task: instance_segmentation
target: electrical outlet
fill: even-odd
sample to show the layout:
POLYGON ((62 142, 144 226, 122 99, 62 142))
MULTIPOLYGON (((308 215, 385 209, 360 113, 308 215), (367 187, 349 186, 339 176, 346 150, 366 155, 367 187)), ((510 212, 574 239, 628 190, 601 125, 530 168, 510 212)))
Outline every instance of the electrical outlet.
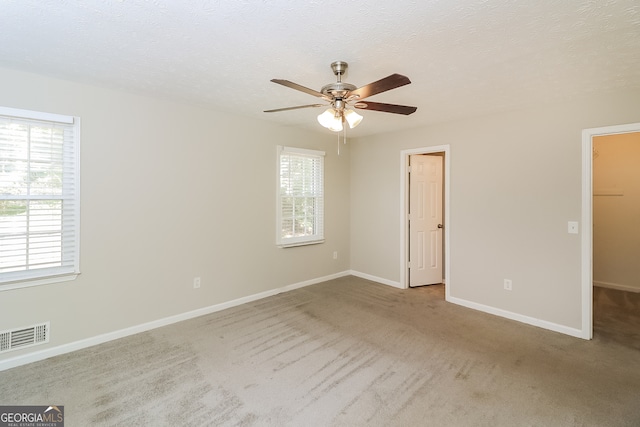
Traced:
POLYGON ((193 288, 196 289, 200 288, 201 284, 201 278, 199 277, 195 277, 193 280, 193 288))
POLYGON ((338 259, 338 253, 339 252, 335 251, 333 253, 333 258, 334 260, 338 259))
POLYGON ((507 290, 511 291, 512 289, 512 280, 508 279, 504 279, 504 289, 507 290))

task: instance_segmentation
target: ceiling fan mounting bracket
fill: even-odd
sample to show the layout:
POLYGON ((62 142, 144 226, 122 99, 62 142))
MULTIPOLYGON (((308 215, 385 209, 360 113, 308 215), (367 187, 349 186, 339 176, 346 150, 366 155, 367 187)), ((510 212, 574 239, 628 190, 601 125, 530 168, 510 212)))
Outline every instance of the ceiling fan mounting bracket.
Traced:
POLYGON ((342 81, 341 80, 341 76, 345 74, 347 69, 348 69, 348 63, 347 63, 343 61, 336 61, 331 64, 331 67, 333 71, 333 72, 338 78, 338 82, 342 81))

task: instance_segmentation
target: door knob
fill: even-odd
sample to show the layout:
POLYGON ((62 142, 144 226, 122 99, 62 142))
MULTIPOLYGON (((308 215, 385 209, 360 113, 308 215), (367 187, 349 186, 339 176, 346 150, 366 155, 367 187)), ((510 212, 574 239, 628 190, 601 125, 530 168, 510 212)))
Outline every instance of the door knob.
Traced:
POLYGON ((443 225, 442 224, 438 224, 437 227, 441 229, 442 227, 443 229, 443 225))

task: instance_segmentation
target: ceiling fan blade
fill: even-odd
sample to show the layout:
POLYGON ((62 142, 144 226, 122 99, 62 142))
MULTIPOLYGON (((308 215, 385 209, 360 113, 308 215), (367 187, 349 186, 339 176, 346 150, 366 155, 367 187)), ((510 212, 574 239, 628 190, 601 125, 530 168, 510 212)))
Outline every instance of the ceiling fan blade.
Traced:
POLYGON ((380 93, 403 86, 411 83, 408 77, 398 74, 393 74, 389 76, 377 81, 351 91, 348 96, 350 97, 354 95, 359 96, 355 99, 357 100, 363 99, 374 95, 380 93))
POLYGON ((358 102, 354 104, 354 108, 385 112, 405 115, 409 115, 413 113, 417 110, 417 107, 401 105, 364 101, 362 102, 358 102))
POLYGON ((305 105, 292 107, 288 107, 276 109, 266 110, 263 112, 276 112, 292 110, 306 108, 310 108, 326 106, 325 104, 311 104, 309 105, 305 105))
POLYGON ((287 80, 277 79, 273 79, 270 81, 293 89, 304 92, 311 95, 322 98, 328 98, 320 92, 314 90, 300 85, 287 80))

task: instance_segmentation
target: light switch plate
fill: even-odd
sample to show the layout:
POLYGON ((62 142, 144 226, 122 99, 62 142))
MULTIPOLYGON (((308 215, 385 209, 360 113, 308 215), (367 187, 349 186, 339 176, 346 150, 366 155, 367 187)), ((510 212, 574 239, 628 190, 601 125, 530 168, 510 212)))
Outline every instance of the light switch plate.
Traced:
POLYGON ((577 221, 569 221, 568 224, 568 233, 573 234, 578 234, 579 230, 579 225, 577 221))

